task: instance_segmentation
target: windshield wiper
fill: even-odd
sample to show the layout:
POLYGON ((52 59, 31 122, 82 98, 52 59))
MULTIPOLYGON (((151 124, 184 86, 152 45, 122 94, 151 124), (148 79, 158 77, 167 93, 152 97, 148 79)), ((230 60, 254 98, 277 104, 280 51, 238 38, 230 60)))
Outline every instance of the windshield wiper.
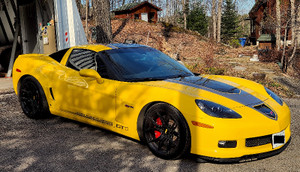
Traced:
POLYGON ((134 82, 149 81, 153 81, 164 80, 167 78, 135 78, 127 80, 129 82, 134 82))
POLYGON ((173 76, 170 78, 177 78, 184 79, 186 77, 193 76, 191 75, 186 75, 180 74, 178 75, 173 76))

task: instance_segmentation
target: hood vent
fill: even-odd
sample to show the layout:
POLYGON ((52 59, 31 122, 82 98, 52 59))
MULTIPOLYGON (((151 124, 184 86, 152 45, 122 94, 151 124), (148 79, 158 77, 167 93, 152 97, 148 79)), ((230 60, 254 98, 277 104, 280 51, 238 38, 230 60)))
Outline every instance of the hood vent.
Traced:
POLYGON ((272 119, 277 120, 277 116, 275 112, 266 105, 265 104, 261 104, 261 105, 254 106, 254 108, 266 116, 272 119))

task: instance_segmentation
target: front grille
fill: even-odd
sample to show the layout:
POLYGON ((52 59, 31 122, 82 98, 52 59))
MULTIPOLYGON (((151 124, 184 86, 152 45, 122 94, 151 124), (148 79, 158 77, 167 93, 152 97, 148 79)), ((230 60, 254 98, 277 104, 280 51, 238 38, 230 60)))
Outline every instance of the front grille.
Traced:
POLYGON ((247 138, 246 141, 246 147, 253 147, 267 144, 272 143, 272 135, 266 135, 268 136, 264 136, 252 138, 247 138))

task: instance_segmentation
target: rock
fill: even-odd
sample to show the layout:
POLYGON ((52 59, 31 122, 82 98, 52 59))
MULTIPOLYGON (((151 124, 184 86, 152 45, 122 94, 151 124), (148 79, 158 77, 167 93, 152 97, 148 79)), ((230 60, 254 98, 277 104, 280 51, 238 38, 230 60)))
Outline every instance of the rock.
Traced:
POLYGON ((266 69, 263 68, 259 69, 259 70, 265 73, 276 73, 272 70, 270 69, 266 69))
POLYGON ((255 53, 251 59, 250 57, 250 61, 254 62, 259 61, 257 53, 256 55, 255 53))
POLYGON ((240 71, 245 71, 247 69, 244 67, 240 66, 236 66, 232 69, 240 71))
POLYGON ((266 74, 264 73, 254 73, 252 74, 254 79, 257 80, 264 80, 266 76, 266 74))

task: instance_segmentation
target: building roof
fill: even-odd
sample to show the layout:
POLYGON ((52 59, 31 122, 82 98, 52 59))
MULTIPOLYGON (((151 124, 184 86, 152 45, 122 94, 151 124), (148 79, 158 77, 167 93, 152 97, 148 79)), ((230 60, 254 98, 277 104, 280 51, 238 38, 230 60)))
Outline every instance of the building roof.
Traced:
POLYGON ((263 34, 256 40, 259 41, 272 41, 270 42, 275 41, 276 41, 276 38, 274 34, 263 34))
POLYGON ((267 0, 257 0, 253 7, 252 8, 249 13, 249 16, 255 15, 254 14, 261 6, 267 2, 267 0))
POLYGON ((129 11, 134 9, 145 4, 149 4, 150 5, 158 11, 161 11, 162 9, 158 7, 153 4, 152 4, 147 1, 142 1, 144 2, 140 2, 130 3, 126 4, 112 11, 114 12, 125 11, 129 11))

